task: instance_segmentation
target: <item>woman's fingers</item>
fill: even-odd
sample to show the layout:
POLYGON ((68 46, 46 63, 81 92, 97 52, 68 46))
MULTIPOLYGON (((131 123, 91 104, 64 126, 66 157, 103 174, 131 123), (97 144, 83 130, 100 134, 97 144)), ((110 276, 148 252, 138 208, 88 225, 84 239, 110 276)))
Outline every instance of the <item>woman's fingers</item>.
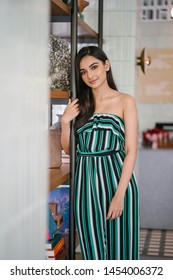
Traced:
POLYGON ((76 105, 74 104, 78 103, 79 99, 78 98, 74 99, 72 102, 71 100, 71 105, 76 105))
POLYGON ((76 99, 72 101, 69 99, 69 101, 67 105, 67 108, 71 109, 69 108, 75 109, 79 109, 78 99, 76 99))
POLYGON ((122 215, 122 211, 120 210, 111 210, 113 211, 109 211, 106 218, 107 220, 110 219, 114 219, 120 217, 122 215))
POLYGON ((72 101, 69 99, 69 101, 67 105, 66 109, 71 109, 76 108, 74 109, 79 108, 78 99, 76 99, 72 101))
POLYGON ((107 220, 110 219, 111 215, 111 213, 109 211, 106 218, 107 220))
POLYGON ((65 122, 63 123, 68 123, 74 119, 79 113, 80 110, 79 107, 78 99, 77 98, 72 101, 71 100, 70 98, 68 102, 68 103, 65 109, 62 117, 61 120, 65 122))
POLYGON ((114 219, 120 217, 122 215, 123 207, 124 200, 124 196, 118 195, 117 191, 116 193, 112 199, 110 203, 108 213, 106 219, 114 219))

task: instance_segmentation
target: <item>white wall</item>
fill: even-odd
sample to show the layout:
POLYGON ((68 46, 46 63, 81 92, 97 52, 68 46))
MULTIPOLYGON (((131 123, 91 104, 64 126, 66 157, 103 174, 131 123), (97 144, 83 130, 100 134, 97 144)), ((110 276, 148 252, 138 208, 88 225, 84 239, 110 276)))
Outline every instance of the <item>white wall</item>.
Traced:
POLYGON ((0 142, 0 185, 1 189, 0 196, 0 259, 43 259, 44 255, 43 246, 45 238, 46 218, 47 174, 47 135, 48 115, 47 62, 48 15, 49 11, 49 0, 36 0, 11 1, 1 0, 0 17, 0 124, 0 129, 1 133, 0 142))
MULTIPOLYGON (((136 0, 105 0, 104 3, 103 26, 103 38, 104 40, 103 49, 107 55, 110 60, 113 72, 114 78, 119 90, 130 94, 134 96, 135 94, 135 55, 136 33, 136 0)), ((84 11, 84 20, 97 31, 98 29, 98 1, 90 0, 89 5, 84 11)))
MULTIPOLYGON (((173 51, 173 21, 161 22, 140 22, 140 11, 141 7, 140 5, 140 1, 137 0, 138 9, 137 10, 137 36, 136 47, 138 55, 145 46, 147 50, 148 49, 160 49, 171 48, 173 51)), ((140 132, 149 128, 153 128, 155 126, 155 122, 173 122, 173 103, 145 103, 139 102, 138 104, 139 122, 139 126, 140 132)), ((139 67, 137 67, 136 76, 136 82, 138 79, 138 71, 141 71, 139 67)), ((138 88, 136 88, 136 95, 138 92, 138 88)))
MULTIPOLYGON (((149 48, 173 48, 173 22, 165 23, 141 23, 139 18, 140 8, 140 1, 138 0, 133 1, 125 0, 105 0, 104 3, 104 43, 103 48, 110 59, 112 66, 115 79, 120 90, 128 93, 137 97, 138 91, 137 86, 138 78, 138 74, 141 70, 139 66, 136 66, 136 58, 144 47, 149 48)), ((173 103, 167 104, 169 103, 160 104, 162 103, 151 103, 153 104, 137 102, 139 119, 139 137, 141 140, 141 133, 144 129, 151 128, 155 125, 155 122, 173 122, 173 103)), ((98 1, 90 0, 90 6, 86 8, 84 15, 85 15, 85 20, 97 31, 97 19, 98 1)), ((136 162, 136 173, 139 177, 139 171, 141 167, 139 161, 136 162)), ((145 201, 147 197, 140 196, 141 201, 145 201)), ((152 215, 152 219, 156 219, 156 217, 152 215)), ((166 185, 169 182, 165 182, 166 185)))
MULTIPOLYGON (((138 91, 137 84, 139 71, 141 71, 140 67, 136 65, 136 58, 144 47, 148 48, 173 48, 173 21, 165 23, 165 22, 150 23, 146 22, 142 23, 140 20, 140 9, 141 5, 139 0, 106 0, 104 3, 104 20, 103 24, 104 30, 103 34, 104 40, 103 49, 110 59, 113 71, 114 77, 120 91, 128 93, 136 97, 137 98, 138 91)), ((173 121, 173 116, 171 119, 173 108, 173 103, 145 103, 137 102, 139 121, 139 135, 141 138, 141 132, 148 128, 152 128, 155 124, 155 122, 169 122, 173 121)), ((97 31, 98 29, 98 0, 90 0, 89 5, 84 11, 84 20, 97 31)))

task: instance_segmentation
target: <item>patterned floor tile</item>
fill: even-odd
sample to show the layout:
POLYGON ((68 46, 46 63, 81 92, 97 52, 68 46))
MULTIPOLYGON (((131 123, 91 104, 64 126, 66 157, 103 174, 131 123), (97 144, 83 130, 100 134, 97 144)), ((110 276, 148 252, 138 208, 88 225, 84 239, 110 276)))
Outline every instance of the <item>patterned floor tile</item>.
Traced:
POLYGON ((162 258, 162 257, 167 258, 165 257, 172 258, 173 258, 173 231, 171 230, 164 230, 146 229, 141 229, 140 232, 140 256, 147 257, 152 256, 152 257, 156 256, 162 258))

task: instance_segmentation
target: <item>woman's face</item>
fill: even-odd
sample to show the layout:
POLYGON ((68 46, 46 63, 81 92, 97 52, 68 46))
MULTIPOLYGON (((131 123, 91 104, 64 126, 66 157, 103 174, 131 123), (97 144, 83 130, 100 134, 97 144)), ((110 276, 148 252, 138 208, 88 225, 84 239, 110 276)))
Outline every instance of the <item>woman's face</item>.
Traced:
POLYGON ((90 55, 86 55, 88 56, 83 57, 80 62, 80 73, 81 77, 85 84, 93 89, 95 89, 99 87, 105 83, 107 83, 107 78, 106 73, 109 69, 110 67, 108 59, 107 61, 106 59, 105 64, 100 60, 90 55))

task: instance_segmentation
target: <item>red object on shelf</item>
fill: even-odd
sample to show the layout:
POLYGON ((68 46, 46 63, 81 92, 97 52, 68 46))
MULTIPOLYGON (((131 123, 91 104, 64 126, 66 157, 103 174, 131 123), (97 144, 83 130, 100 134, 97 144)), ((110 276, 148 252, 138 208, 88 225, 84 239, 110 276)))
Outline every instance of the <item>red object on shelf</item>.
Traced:
POLYGON ((143 132, 143 145, 146 147, 152 147, 153 149, 162 148, 167 148, 171 146, 172 145, 170 139, 170 132, 166 130, 159 128, 152 128, 154 129, 149 129, 143 132))

